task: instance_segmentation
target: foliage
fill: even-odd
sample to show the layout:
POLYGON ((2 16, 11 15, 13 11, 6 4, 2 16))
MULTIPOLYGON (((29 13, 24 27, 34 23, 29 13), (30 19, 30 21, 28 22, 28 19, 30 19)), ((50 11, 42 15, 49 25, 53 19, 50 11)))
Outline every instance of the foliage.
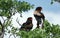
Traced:
MULTIPOLYGON (((4 30, 4 32, 2 32, 2 34, 6 32, 7 33, 12 34, 9 36, 14 35, 14 38, 16 34, 16 36, 20 36, 20 38, 51 38, 49 37, 54 38, 59 38, 60 36, 60 26, 58 25, 56 25, 52 24, 52 25, 47 21, 44 22, 44 28, 42 29, 37 29, 39 28, 32 30, 34 31, 25 32, 27 31, 21 31, 17 28, 13 27, 14 26, 10 25, 12 20, 10 20, 11 17, 17 13, 17 12, 21 14, 21 13, 29 10, 34 7, 32 6, 34 5, 31 5, 27 2, 24 1, 20 2, 22 1, 12 0, 0 0, 0 15, 3 19, 2 15, 3 16, 7 17, 7 20, 4 20, 4 22, 1 26, 0 24, 0 36, 1 34, 1 30, 4 30), (8 28, 9 26, 10 28, 11 29, 8 28), (3 27, 5 28, 2 28, 3 27)), ((57 0, 57 2, 58 2, 58 1, 57 0)), ((2 37, 3 37, 3 36, 2 35, 2 37)))
MULTIPOLYGON (((11 17, 17 13, 21 14, 21 13, 30 10, 31 8, 33 8, 33 5, 31 5, 28 2, 22 1, 22 2, 17 0, 0 0, 0 15, 2 18, 4 22, 3 24, 2 23, 0 23, 0 32, 1 34, 0 35, 3 38, 4 37, 4 34, 6 32, 9 33, 11 31, 8 29, 10 27, 12 30, 11 30, 12 33, 14 33, 15 31, 14 27, 11 25, 11 21, 12 21, 11 17), (3 17, 7 17, 7 19, 5 21, 3 17)), ((0 22, 1 22, 1 21, 0 22)))
POLYGON ((17 36, 20 36, 20 38, 60 38, 60 27, 57 23, 57 25, 52 24, 52 25, 46 20, 44 23, 44 28, 43 29, 37 28, 28 32, 26 31, 20 31, 19 29, 15 28, 15 31, 11 32, 9 32, 17 36), (18 32, 17 33, 17 31, 18 31, 18 32))
POLYGON ((60 3, 60 0, 51 0, 51 4, 54 4, 52 3, 56 2, 60 3))
POLYGON ((34 7, 32 6, 34 5, 31 5, 27 2, 23 1, 23 2, 15 0, 0 0, 0 16, 4 16, 8 17, 13 15, 18 12, 19 13, 21 13, 29 10, 34 7))

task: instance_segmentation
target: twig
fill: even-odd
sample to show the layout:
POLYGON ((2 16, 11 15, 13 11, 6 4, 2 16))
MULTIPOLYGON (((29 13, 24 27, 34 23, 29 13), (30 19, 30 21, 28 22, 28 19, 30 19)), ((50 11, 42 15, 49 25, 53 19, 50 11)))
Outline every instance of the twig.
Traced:
POLYGON ((16 21, 19 25, 20 27, 21 25, 18 20, 18 19, 17 17, 16 21))
POLYGON ((17 37, 13 34, 11 34, 10 33, 9 38, 13 35, 14 37, 15 38, 17 37))

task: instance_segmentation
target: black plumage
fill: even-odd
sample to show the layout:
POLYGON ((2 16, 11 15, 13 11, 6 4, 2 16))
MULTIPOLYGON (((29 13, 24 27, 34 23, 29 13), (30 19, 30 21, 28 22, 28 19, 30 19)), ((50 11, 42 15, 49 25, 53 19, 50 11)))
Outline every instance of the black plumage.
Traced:
POLYGON ((20 29, 21 30, 30 31, 31 30, 33 26, 32 21, 32 17, 29 17, 25 23, 23 23, 20 29))

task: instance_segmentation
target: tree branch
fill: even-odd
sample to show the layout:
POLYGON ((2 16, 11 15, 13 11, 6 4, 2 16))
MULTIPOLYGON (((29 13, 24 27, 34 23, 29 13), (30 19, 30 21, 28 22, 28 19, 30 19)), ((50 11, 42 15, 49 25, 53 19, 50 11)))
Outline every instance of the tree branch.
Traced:
POLYGON ((21 25, 18 20, 18 19, 17 17, 16 21, 19 25, 20 27, 21 25))

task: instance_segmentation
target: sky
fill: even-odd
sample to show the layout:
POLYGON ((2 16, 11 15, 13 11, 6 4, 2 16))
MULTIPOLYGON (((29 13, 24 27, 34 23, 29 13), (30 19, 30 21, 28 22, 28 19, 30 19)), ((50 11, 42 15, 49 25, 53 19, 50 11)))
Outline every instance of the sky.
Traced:
POLYGON ((51 0, 42 0, 44 1, 40 0, 19 0, 21 1, 25 1, 31 4, 32 6, 32 4, 36 6, 33 7, 35 8, 28 11, 28 12, 23 15, 29 16, 30 15, 31 16, 34 11, 36 7, 40 6, 44 9, 42 11, 44 14, 46 19, 51 23, 56 24, 60 24, 60 20, 59 22, 60 18, 59 19, 60 15, 60 3, 56 2, 54 2, 51 6, 51 0), (29 15, 29 13, 30 13, 30 14, 29 15))
MULTIPOLYGON (((45 15, 45 19, 48 20, 51 24, 59 24, 60 25, 60 18, 59 17, 60 17, 60 3, 57 2, 55 2, 53 4, 51 4, 51 0, 44 0, 43 2, 42 0, 38 0, 36 1, 36 0, 20 0, 20 1, 25 1, 29 3, 32 5, 33 4, 34 5, 34 8, 30 10, 28 12, 24 12, 22 14, 23 17, 22 18, 20 16, 18 13, 15 16, 13 16, 13 20, 14 20, 13 22, 13 24, 15 27, 18 27, 19 25, 16 22, 15 20, 16 20, 17 17, 18 17, 19 23, 23 24, 24 22, 26 22, 26 21, 28 17, 33 17, 33 24, 34 26, 33 27, 33 29, 36 28, 36 21, 35 18, 34 18, 33 13, 35 11, 36 7, 38 7, 41 6, 43 9, 42 9, 42 13, 45 15), (15 26, 16 24, 17 26, 15 26), (14 21, 15 21, 15 22, 14 21), (15 25, 14 24, 15 24, 15 25)), ((19 27, 20 28, 20 27, 19 27)))
MULTIPOLYGON (((36 22, 35 17, 34 19, 33 12, 35 11, 36 7, 37 7, 41 6, 42 8, 42 12, 45 16, 46 21, 47 19, 52 25, 52 23, 55 24, 59 24, 60 26, 60 17, 59 19, 60 15, 60 3, 56 2, 54 2, 51 6, 51 0, 43 0, 45 1, 39 0, 18 0, 21 1, 25 1, 31 4, 32 5, 34 5, 34 8, 29 10, 28 12, 22 12, 23 17, 21 18, 19 13, 18 13, 11 17, 13 18, 12 24, 16 27, 20 26, 18 24, 16 21, 17 17, 19 21, 19 23, 24 24, 22 23, 26 22, 27 18, 29 17, 33 17, 33 24, 37 23, 36 22)), ((0 19, 1 19, 1 18, 0 17, 0 19)), ((2 19, 2 21, 3 21, 3 20, 2 19)), ((20 28, 21 27, 19 27, 19 28, 20 28)))
MULTIPOLYGON (((12 15, 13 19, 12 23, 13 22, 12 24, 16 27, 21 28, 17 26, 19 26, 17 22, 16 21, 16 20, 18 16, 19 23, 23 24, 27 19, 29 17, 33 17, 33 23, 35 26, 34 25, 33 30, 36 26, 35 22, 36 23, 35 17, 34 19, 33 13, 36 7, 40 6, 44 9, 42 9, 43 14, 44 12, 45 18, 46 19, 52 24, 52 23, 55 24, 59 24, 60 26, 60 3, 56 2, 54 2, 51 6, 51 0, 19 0, 21 1, 25 1, 31 4, 32 5, 33 3, 34 6, 35 7, 27 12, 24 12, 22 13, 23 17, 21 18, 19 13, 18 13, 13 16, 12 15)), ((9 38, 7 36, 9 35, 5 36, 5 38, 9 38)))

